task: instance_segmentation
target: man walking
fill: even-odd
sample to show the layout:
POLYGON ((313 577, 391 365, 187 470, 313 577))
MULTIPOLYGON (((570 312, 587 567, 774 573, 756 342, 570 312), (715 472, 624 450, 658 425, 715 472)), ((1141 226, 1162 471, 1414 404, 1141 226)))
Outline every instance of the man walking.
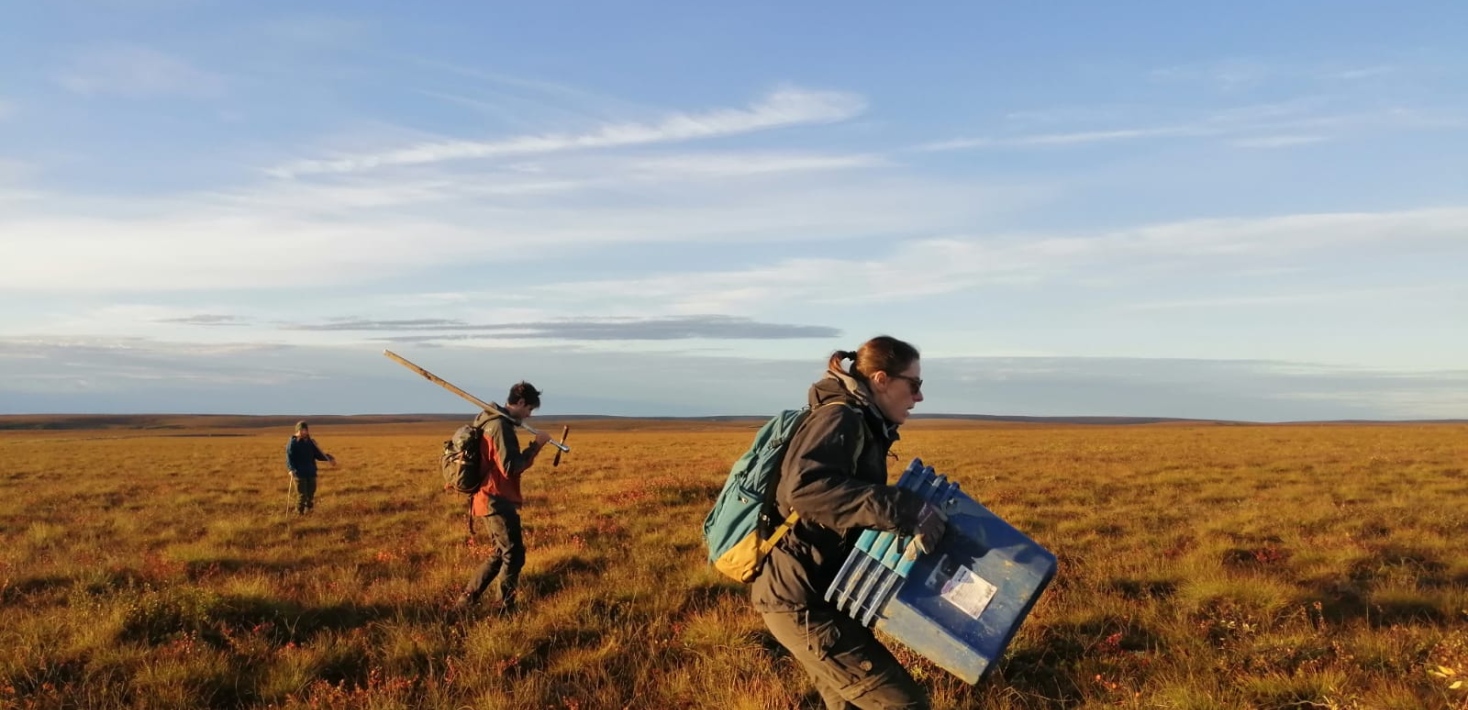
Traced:
POLYGON ((286 446, 287 466, 296 488, 297 494, 295 509, 300 516, 313 511, 316 488, 317 461, 326 461, 335 466, 336 461, 332 455, 322 452, 310 433, 307 421, 299 421, 295 427, 295 433, 286 446))
POLYGON ((497 582, 502 612, 514 612, 520 572, 526 562, 519 509, 523 502, 520 485, 522 476, 551 437, 542 431, 532 444, 521 451, 514 427, 531 416, 541 403, 541 392, 523 380, 511 387, 504 406, 480 413, 473 424, 483 430, 481 461, 486 470, 485 483, 472 495, 471 514, 482 519, 494 549, 486 561, 459 596, 455 606, 462 609, 473 606, 491 584, 497 582))

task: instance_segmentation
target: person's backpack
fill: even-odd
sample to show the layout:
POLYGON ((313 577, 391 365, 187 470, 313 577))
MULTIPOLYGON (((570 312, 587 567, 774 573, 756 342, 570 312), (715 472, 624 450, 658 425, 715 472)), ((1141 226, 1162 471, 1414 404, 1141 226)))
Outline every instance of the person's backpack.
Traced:
POLYGON ((484 484, 488 471, 482 460, 483 431, 488 422, 503 415, 497 412, 484 411, 478 414, 473 421, 458 428, 449 440, 444 441, 441 462, 441 470, 445 490, 466 494, 473 494, 484 484))
POLYGON ((441 462, 441 470, 445 490, 450 490, 465 494, 472 494, 484 484, 486 471, 482 463, 482 447, 483 433, 482 428, 471 423, 460 426, 448 440, 444 441, 441 462))
MULTIPOLYGON (((797 521, 800 515, 794 511, 774 528, 775 495, 781 468, 790 440, 810 415, 812 409, 783 410, 759 428, 750 447, 733 464, 719 496, 704 522, 704 537, 710 563, 723 574, 743 583, 752 582, 758 575, 765 559, 779 541, 797 521)), ((865 424, 859 428, 858 459, 865 435, 865 424)), ((842 405, 846 402, 833 402, 821 406, 842 405)))

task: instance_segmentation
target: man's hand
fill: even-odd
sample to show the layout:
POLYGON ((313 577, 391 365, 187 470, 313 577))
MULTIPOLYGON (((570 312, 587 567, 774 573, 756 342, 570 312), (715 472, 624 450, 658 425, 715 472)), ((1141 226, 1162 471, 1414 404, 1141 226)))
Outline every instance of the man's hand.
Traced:
POLYGON ((538 447, 542 447, 550 441, 551 437, 548 433, 541 431, 543 432, 538 432, 535 438, 535 443, 538 447))
POLYGON ((334 467, 338 464, 334 456, 330 454, 326 454, 326 458, 328 463, 329 463, 334 467))

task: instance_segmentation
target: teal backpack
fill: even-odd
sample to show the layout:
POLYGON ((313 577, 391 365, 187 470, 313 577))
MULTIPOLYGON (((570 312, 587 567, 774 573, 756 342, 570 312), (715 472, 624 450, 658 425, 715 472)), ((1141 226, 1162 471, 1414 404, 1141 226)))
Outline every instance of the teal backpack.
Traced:
MULTIPOLYGON (((782 411, 759 428, 750 447, 734 463, 713 508, 706 516, 703 535, 710 563, 723 574, 743 583, 750 583, 758 576, 764 560, 779 541, 799 519, 795 510, 772 531, 775 493, 784 457, 790 440, 813 410, 807 408, 782 411)), ((821 406, 846 404, 839 401, 821 406)), ((858 430, 865 436, 865 425, 858 430)), ((858 459, 862 441, 858 440, 858 459)))

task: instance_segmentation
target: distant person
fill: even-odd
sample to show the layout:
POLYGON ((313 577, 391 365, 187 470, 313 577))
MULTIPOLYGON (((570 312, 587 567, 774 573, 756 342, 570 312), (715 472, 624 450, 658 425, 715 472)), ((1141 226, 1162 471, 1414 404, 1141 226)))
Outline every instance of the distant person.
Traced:
POLYGON ((516 607, 519 576, 526 560, 519 509, 523 502, 520 479, 550 439, 548 434, 540 432, 532 444, 522 452, 515 431, 516 425, 532 416, 541 403, 540 392, 527 382, 521 381, 510 388, 505 405, 479 414, 473 425, 482 427, 482 464, 486 469, 485 483, 471 496, 471 515, 482 519, 493 548, 489 557, 458 597, 455 606, 462 609, 475 605, 491 584, 497 582, 501 613, 513 612, 516 607))
POLYGON ((316 488, 317 461, 326 461, 335 466, 336 460, 332 455, 324 453, 311 436, 308 423, 300 420, 295 427, 295 433, 286 446, 287 466, 294 482, 297 494, 295 504, 296 513, 302 515, 313 511, 316 488))
POLYGON ((923 399, 919 353, 914 346, 886 335, 866 341, 856 352, 837 351, 829 358, 827 374, 808 389, 808 403, 813 412, 791 438, 776 491, 777 520, 798 510, 799 520, 773 549, 752 586, 750 599, 773 635, 807 671, 827 708, 929 708, 925 692, 867 627, 824 600, 824 595, 864 528, 916 535, 924 550, 932 551, 947 527, 943 515, 914 492, 887 485, 887 459, 899 426, 907 420, 910 410, 923 399), (848 370, 841 367, 844 360, 854 361, 848 370))

